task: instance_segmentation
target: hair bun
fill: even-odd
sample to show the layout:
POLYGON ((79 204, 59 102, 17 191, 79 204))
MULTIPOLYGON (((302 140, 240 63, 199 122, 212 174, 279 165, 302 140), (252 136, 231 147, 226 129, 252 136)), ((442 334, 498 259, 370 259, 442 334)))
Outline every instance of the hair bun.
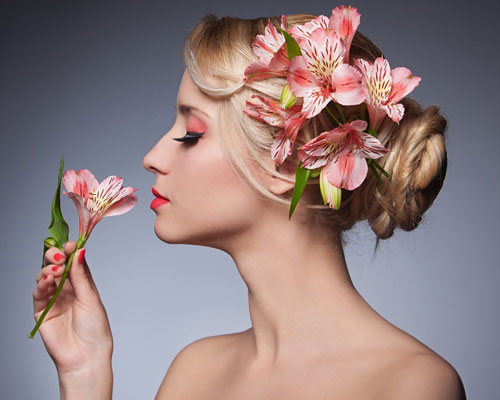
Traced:
POLYGON ((410 231, 416 228, 420 222, 425 211, 430 207, 440 190, 446 173, 447 163, 447 158, 444 133, 447 125, 446 119, 439 113, 438 107, 432 106, 423 110, 420 104, 413 100, 407 98, 402 101, 405 108, 405 115, 398 126, 387 118, 381 127, 378 136, 381 142, 392 151, 378 161, 391 176, 387 179, 383 177, 383 185, 377 185, 374 177, 366 181, 359 196, 355 196, 354 203, 363 202, 364 211, 360 210, 368 220, 371 227, 378 237, 382 239, 389 238, 398 227, 406 231, 410 231))

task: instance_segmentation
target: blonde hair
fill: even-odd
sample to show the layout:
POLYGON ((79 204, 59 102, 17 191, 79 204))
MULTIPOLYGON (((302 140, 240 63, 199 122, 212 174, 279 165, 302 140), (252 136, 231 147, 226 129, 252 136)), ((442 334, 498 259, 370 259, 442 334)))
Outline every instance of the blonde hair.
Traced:
MULTIPOLYGON (((333 230, 334 234, 349 229, 358 221, 366 219, 379 239, 385 239, 393 235, 394 228, 400 228, 408 231, 417 228, 424 212, 430 207, 441 188, 446 171, 446 153, 444 136, 446 121, 435 105, 424 110, 417 102, 407 98, 402 101, 405 108, 405 115, 398 125, 387 117, 379 129, 378 138, 388 148, 393 150, 378 161, 390 175, 389 179, 383 178, 384 184, 379 186, 370 172, 362 185, 353 191, 343 190, 340 210, 333 210, 323 204, 319 188, 318 178, 310 179, 304 196, 309 202, 300 201, 299 205, 310 209, 310 217, 318 224, 333 230)), ((243 112, 247 100, 256 95, 278 100, 287 78, 275 77, 243 83, 244 69, 257 59, 252 50, 252 42, 257 34, 263 34, 269 19, 276 26, 280 26, 280 17, 245 19, 208 15, 194 28, 187 40, 184 51, 184 58, 187 70, 194 82, 203 92, 219 101, 221 134, 224 151, 237 175, 252 186, 262 197, 290 205, 290 196, 286 194, 279 196, 269 191, 259 179, 259 169, 273 175, 292 182, 290 175, 279 172, 271 158, 271 148, 273 141, 273 128, 250 117, 243 112)), ((331 120, 321 113, 309 122, 300 132, 295 143, 294 151, 279 168, 294 172, 299 161, 296 149, 324 131, 333 129, 331 120)), ((366 36, 357 31, 351 45, 350 56, 371 61, 383 54, 366 36)), ((298 14, 287 16, 288 27, 309 22, 315 15, 298 14)))

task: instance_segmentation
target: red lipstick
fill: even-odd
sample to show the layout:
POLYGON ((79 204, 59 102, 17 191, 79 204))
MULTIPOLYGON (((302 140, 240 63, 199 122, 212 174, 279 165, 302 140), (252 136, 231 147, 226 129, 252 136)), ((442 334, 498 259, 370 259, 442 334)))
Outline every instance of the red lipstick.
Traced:
POLYGON ((153 200, 150 205, 150 208, 154 210, 164 204, 168 203, 170 200, 163 196, 154 188, 152 188, 152 191, 153 195, 157 198, 153 199, 153 200))

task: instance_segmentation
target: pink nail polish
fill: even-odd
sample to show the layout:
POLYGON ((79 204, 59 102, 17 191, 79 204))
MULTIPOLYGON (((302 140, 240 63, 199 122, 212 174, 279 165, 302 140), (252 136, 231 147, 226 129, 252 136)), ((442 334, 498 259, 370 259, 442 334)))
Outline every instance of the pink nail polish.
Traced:
POLYGON ((44 280, 47 280, 49 275, 45 275, 47 276, 44 276, 44 280))
POLYGON ((64 258, 64 254, 63 256, 61 253, 57 253, 54 255, 54 259, 58 262, 63 258, 64 258))
POLYGON ((58 268, 62 267, 60 266, 54 266, 53 268, 52 266, 52 271, 54 271, 54 272, 58 270, 58 268))
POLYGON ((81 263, 83 262, 85 251, 85 249, 82 249, 79 254, 78 262, 81 263))

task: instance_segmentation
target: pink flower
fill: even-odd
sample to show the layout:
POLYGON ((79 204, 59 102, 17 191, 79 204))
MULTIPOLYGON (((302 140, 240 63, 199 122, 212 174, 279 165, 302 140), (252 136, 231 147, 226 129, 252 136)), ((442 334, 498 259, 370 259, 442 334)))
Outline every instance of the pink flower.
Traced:
POLYGON ((419 83, 422 78, 413 76, 409 69, 402 67, 396 68, 391 71, 389 63, 386 59, 379 57, 372 63, 359 59, 355 59, 355 66, 362 72, 364 83, 367 89, 367 105, 369 116, 371 129, 377 129, 387 114, 394 122, 399 123, 404 114, 404 106, 398 102, 412 91, 419 83))
MULTIPOLYGON (((244 71, 246 81, 274 76, 286 76, 286 71, 289 65, 289 61, 286 48, 284 35, 279 32, 269 19, 263 35, 257 35, 253 42, 252 46, 254 54, 258 57, 258 61, 251 64, 244 71)), ((285 30, 286 22, 286 17, 282 16, 281 28, 285 30)))
POLYGON ((293 106, 285 110, 281 107, 280 102, 262 97, 254 94, 252 97, 258 99, 261 104, 253 103, 247 100, 244 112, 254 118, 275 127, 275 132, 273 144, 271 149, 272 153, 272 159, 278 164, 282 164, 286 158, 292 153, 295 140, 299 131, 305 120, 305 118, 301 111, 301 106, 293 106))
POLYGON ((68 170, 63 174, 62 181, 67 191, 65 194, 72 199, 77 209, 79 217, 79 237, 86 240, 95 226, 102 218, 110 216, 123 214, 133 208, 137 201, 137 196, 132 193, 138 190, 131 187, 122 188, 122 179, 115 176, 110 176, 99 184, 94 175, 87 169, 77 171, 73 170, 68 170))
POLYGON ((344 188, 348 190, 352 190, 360 186, 366 177, 368 168, 365 158, 377 159, 390 151, 384 147, 377 138, 364 132, 367 127, 366 121, 356 120, 349 123, 345 123, 331 131, 325 131, 298 149, 298 155, 302 162, 303 168, 314 169, 324 166, 324 172, 329 182, 338 188, 344 188))
POLYGON ((325 30, 329 30, 329 20, 325 15, 321 15, 302 25, 296 25, 290 29, 290 34, 299 42, 310 37, 311 35, 316 29, 321 28, 325 30))
POLYGON ((339 6, 332 10, 332 14, 329 21, 329 27, 336 32, 343 44, 346 50, 344 57, 345 62, 349 64, 349 52, 352 41, 360 22, 360 18, 361 16, 355 7, 347 6, 339 6))
POLYGON ((361 16, 355 7, 347 6, 340 6, 332 10, 331 18, 321 15, 302 25, 295 25, 290 31, 290 33, 297 41, 302 42, 302 40, 309 38, 314 31, 319 28, 326 30, 331 30, 336 33, 336 34, 341 41, 345 49, 344 61, 349 64, 349 52, 352 40, 359 25, 361 16))
POLYGON ((333 31, 322 28, 317 28, 310 35, 301 42, 302 56, 297 56, 292 59, 289 69, 288 80, 290 88, 296 97, 303 97, 303 112, 307 118, 311 118, 320 113, 331 100, 343 105, 357 105, 364 101, 366 96, 361 83, 362 76, 356 68, 344 63, 345 48, 339 38, 333 31))

